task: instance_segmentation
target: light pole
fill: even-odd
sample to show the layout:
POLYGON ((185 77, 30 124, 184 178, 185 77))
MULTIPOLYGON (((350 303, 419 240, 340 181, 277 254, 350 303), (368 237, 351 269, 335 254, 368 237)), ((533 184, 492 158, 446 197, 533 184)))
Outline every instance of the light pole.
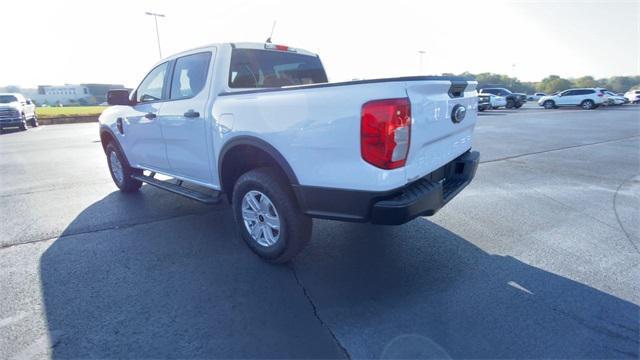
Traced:
POLYGON ((149 15, 154 17, 156 30, 157 39, 159 55, 161 59, 162 57, 161 48, 160 44, 160 40, 159 35, 157 18, 160 17, 165 17, 165 15, 163 14, 149 12, 145 12, 146 15, 149 15))
POLYGON ((419 72, 422 76, 423 72, 423 57, 426 52, 424 50, 420 50, 418 51, 419 57, 419 72))

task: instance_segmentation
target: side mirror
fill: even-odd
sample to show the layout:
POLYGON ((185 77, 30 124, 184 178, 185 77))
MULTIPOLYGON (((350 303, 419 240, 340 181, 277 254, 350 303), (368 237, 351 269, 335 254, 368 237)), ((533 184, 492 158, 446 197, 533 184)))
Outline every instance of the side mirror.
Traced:
POLYGON ((110 105, 131 105, 131 102, 129 98, 129 90, 123 89, 117 89, 113 90, 109 90, 107 93, 107 103, 110 105))
POLYGON ((32 100, 30 99, 26 99, 26 104, 31 105, 32 104, 32 100))

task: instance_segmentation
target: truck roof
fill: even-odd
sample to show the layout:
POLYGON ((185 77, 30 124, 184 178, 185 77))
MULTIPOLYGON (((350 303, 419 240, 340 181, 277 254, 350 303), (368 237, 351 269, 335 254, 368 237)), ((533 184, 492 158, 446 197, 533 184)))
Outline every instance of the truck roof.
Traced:
POLYGON ((299 48, 290 47, 285 45, 279 45, 270 43, 248 42, 229 42, 225 43, 213 43, 185 50, 166 57, 157 62, 156 65, 181 56, 192 53, 197 50, 223 46, 231 46, 232 48, 245 49, 252 49, 272 51, 283 51, 275 48, 276 46, 285 48, 294 53, 299 54, 317 57, 318 55, 315 53, 299 48))

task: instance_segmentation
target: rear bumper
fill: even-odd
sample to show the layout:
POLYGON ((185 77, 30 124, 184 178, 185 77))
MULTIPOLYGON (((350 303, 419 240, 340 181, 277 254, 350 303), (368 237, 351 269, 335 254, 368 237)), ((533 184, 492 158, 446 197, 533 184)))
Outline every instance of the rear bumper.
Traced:
POLYGON ((479 162, 479 152, 469 151, 432 173, 400 188, 383 192, 374 192, 329 188, 323 188, 298 185, 294 186, 294 191, 303 212, 312 217, 345 221, 364 222, 389 225, 397 225, 405 223, 419 216, 429 216, 434 214, 469 184, 475 175, 479 162))

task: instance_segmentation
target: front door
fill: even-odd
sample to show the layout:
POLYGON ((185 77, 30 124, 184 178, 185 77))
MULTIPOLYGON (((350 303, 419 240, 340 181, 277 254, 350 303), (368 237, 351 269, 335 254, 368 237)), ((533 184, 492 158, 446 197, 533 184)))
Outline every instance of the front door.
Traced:
POLYGON ((211 83, 209 76, 215 54, 211 49, 177 58, 174 67, 170 84, 169 101, 165 102, 160 110, 159 117, 162 127, 168 161, 171 168, 171 174, 182 177, 186 179, 208 184, 212 183, 211 158, 212 148, 211 141, 211 122, 207 120, 208 112, 206 106, 210 98, 210 89, 207 85, 211 83))
POLYGON ((127 112, 126 116, 122 119, 123 125, 123 134, 121 141, 125 143, 128 159, 133 166, 162 170, 169 170, 165 146, 160 123, 158 119, 158 114, 166 97, 165 92, 166 76, 168 68, 168 62, 157 66, 147 75, 133 95, 135 103, 127 112))
POLYGON ((560 94, 557 105, 573 105, 575 101, 575 90, 569 90, 560 94))

